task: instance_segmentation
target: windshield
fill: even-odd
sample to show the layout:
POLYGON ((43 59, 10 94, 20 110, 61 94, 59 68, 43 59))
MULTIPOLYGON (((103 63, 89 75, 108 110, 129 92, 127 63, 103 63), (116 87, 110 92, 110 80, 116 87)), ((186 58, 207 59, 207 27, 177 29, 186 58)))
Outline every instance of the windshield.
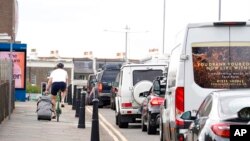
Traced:
POLYGON ((133 71, 133 85, 134 85, 140 81, 144 80, 148 80, 152 82, 157 76, 161 76, 163 74, 162 72, 164 71, 160 70, 137 70, 133 71))
POLYGON ((119 72, 119 70, 107 70, 103 72, 102 79, 101 81, 104 82, 114 82, 116 77, 119 72))

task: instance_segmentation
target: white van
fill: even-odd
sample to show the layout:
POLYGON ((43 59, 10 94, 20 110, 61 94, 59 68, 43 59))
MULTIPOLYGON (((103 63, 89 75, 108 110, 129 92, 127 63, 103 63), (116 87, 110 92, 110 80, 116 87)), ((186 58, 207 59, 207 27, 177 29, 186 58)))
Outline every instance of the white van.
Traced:
POLYGON ((133 123, 136 122, 136 118, 141 118, 141 113, 140 106, 142 102, 145 97, 140 97, 140 93, 141 94, 146 91, 149 91, 152 85, 152 81, 158 76, 162 76, 166 69, 168 64, 128 64, 121 67, 119 83, 117 96, 116 96, 115 100, 116 108, 116 124, 121 128, 127 128, 129 123, 133 123))
POLYGON ((197 109, 205 97, 212 91, 219 89, 250 88, 250 24, 246 22, 214 22, 216 23, 189 24, 185 31, 185 35, 181 42, 172 50, 170 60, 168 74, 167 87, 164 104, 161 110, 161 121, 160 130, 161 140, 180 140, 184 138, 184 133, 187 126, 180 117, 183 112, 197 109))

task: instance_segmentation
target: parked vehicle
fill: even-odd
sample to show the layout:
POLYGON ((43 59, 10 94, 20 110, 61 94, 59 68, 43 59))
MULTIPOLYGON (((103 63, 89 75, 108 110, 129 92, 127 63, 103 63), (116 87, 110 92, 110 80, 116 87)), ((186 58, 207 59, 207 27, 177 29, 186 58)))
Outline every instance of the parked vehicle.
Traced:
POLYGON ((153 82, 153 84, 149 91, 142 93, 145 98, 142 103, 141 106, 141 112, 142 114, 141 119, 141 123, 142 131, 147 131, 148 134, 156 134, 157 132, 157 128, 159 128, 160 116, 160 105, 164 102, 164 98, 166 87, 166 77, 164 76, 158 76, 153 82))
POLYGON ((88 76, 87 85, 87 104, 90 104, 88 105, 92 104, 93 95, 90 95, 90 91, 91 92, 93 87, 94 87, 97 80, 96 79, 96 75, 95 74, 91 74, 88 76))
POLYGON ((195 141, 199 140, 206 141, 229 141, 230 135, 230 125, 248 125, 250 118, 250 90, 244 90, 230 90, 216 91, 209 94, 202 103, 196 115, 192 117, 192 111, 187 111, 180 117, 185 121, 183 122, 188 122, 193 121, 192 122, 187 133, 187 141, 195 141))
POLYGON ((118 93, 118 89, 119 83, 120 73, 118 73, 115 80, 111 85, 110 98, 110 106, 112 110, 115 110, 116 106, 115 105, 115 97, 116 97, 118 93))
POLYGON ((186 131, 183 120, 179 118, 183 112, 198 109, 200 104, 209 93, 216 90, 225 89, 250 88, 250 66, 249 68, 250 57, 248 52, 250 52, 250 40, 249 36, 250 32, 250 24, 245 22, 215 22, 213 23, 189 24, 185 31, 184 38, 176 38, 181 40, 172 51, 171 54, 168 73, 167 88, 164 104, 161 108, 161 119, 160 130, 161 140, 178 140, 183 138, 183 135, 186 131))
POLYGON ((152 81, 158 76, 162 75, 166 68, 167 68, 167 64, 127 64, 121 67, 120 77, 119 80, 118 93, 115 99, 116 108, 115 113, 116 111, 115 117, 116 115, 116 124, 121 128, 127 128, 129 123, 133 123, 136 122, 136 118, 141 118, 141 115, 140 106, 144 98, 139 96, 140 93, 144 92, 149 90, 152 85, 152 81))
POLYGON ((120 71, 120 65, 106 65, 103 70, 102 70, 96 74, 97 79, 97 83, 95 88, 97 89, 98 94, 97 94, 99 101, 99 107, 102 107, 106 105, 110 105, 110 96, 111 86, 112 82, 114 82, 117 75, 120 71))

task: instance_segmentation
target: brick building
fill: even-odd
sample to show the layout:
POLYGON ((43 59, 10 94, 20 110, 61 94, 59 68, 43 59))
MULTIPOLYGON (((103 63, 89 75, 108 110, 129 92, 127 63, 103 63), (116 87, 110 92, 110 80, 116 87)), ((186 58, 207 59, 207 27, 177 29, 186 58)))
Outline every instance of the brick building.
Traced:
POLYGON ((16 33, 17 33, 18 21, 18 5, 17 0, 0 0, 0 33, 6 33, 11 37, 13 41, 15 41, 16 33))

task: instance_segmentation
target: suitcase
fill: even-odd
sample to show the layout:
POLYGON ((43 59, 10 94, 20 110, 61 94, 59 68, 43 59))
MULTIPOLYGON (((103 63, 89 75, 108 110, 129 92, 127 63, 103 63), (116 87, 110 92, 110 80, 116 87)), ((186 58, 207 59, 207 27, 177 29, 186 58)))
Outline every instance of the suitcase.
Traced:
POLYGON ((50 96, 48 96, 42 95, 39 99, 37 103, 37 119, 40 120, 51 120, 52 112, 53 111, 52 108, 52 104, 50 96))

